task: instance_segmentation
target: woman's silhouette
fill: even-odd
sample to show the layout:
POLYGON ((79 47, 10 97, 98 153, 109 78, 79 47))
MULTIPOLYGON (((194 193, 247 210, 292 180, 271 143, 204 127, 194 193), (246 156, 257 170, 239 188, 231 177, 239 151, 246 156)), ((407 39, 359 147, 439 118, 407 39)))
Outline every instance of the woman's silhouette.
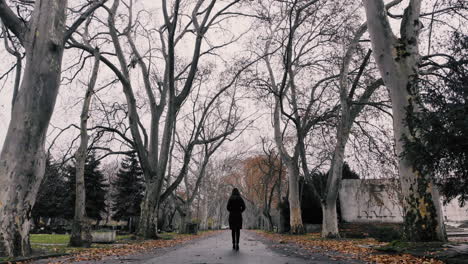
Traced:
POLYGON ((234 188, 230 197, 227 204, 227 209, 229 212, 229 226, 232 231, 232 235, 233 249, 239 250, 240 229, 242 229, 242 213, 245 209, 245 204, 242 198, 238 189, 234 188))

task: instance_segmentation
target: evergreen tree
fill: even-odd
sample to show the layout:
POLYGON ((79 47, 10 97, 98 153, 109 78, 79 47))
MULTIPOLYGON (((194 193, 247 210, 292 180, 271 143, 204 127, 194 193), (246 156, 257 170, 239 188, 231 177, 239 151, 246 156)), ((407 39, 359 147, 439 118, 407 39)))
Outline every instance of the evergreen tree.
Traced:
MULTIPOLYGON (((102 172, 99 167, 100 165, 100 161, 96 160, 95 153, 91 153, 86 160, 84 177, 85 177, 86 206, 86 217, 100 221, 102 218, 101 214, 106 213, 106 195, 109 186, 102 172)), ((75 179, 76 169, 74 164, 67 167, 66 172, 68 180, 69 178, 68 186, 70 195, 68 196, 67 203, 71 209, 66 211, 67 218, 73 218, 75 203, 75 179)))
POLYGON ((143 199, 144 185, 143 173, 136 156, 133 153, 121 162, 121 167, 117 174, 117 178, 113 184, 115 187, 115 193, 112 195, 113 203, 112 209, 114 213, 112 217, 115 220, 124 220, 129 221, 133 220, 132 218, 140 216, 140 205, 143 199))
POLYGON ((429 60, 427 64, 440 69, 430 76, 430 78, 420 79, 420 104, 423 108, 418 112, 409 109, 407 121, 413 135, 418 135, 417 141, 406 140, 405 145, 406 152, 412 158, 412 162, 423 172, 435 178, 447 200, 457 197, 462 206, 468 199, 468 66, 468 36, 460 33, 454 33, 452 40, 448 42, 450 54, 446 55, 448 61, 444 66, 429 60))
POLYGON ((45 174, 39 190, 35 204, 32 211, 32 216, 35 220, 36 224, 39 217, 47 217, 52 218, 59 217, 63 217, 63 211, 67 206, 64 202, 66 197, 65 196, 66 183, 63 176, 60 171, 58 164, 54 163, 51 157, 47 157, 46 164, 45 174))

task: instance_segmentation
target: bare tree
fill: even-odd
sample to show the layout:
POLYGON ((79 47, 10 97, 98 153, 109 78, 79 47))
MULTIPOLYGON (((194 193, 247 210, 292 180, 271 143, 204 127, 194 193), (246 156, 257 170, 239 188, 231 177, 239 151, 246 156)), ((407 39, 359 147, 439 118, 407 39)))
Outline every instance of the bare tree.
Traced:
POLYGON ((7 134, 0 156, 0 217, 0 239, 8 256, 28 255, 30 251, 29 235, 30 225, 30 212, 33 206, 45 169, 45 153, 44 146, 47 129, 54 107, 60 83, 62 57, 65 43, 73 33, 95 9, 102 5, 102 1, 96 1, 89 3, 83 14, 67 29, 66 24, 66 16, 67 0, 39 0, 35 1, 30 20, 26 22, 15 14, 4 0, 0 0, 0 17, 4 25, 18 40, 24 47, 26 55, 26 60, 24 72, 19 90, 13 103, 12 115, 7 134))
MULTIPOLYGON (((374 57, 383 80, 389 90, 392 103, 393 123, 397 154, 399 158, 399 171, 404 200, 404 209, 406 233, 409 240, 435 240, 446 241, 446 236, 438 189, 433 185, 433 179, 424 175, 415 167, 404 153, 403 139, 413 140, 409 127, 405 120, 407 116, 407 109, 418 111, 417 95, 417 81, 419 73, 420 54, 419 49, 419 37, 422 24, 420 20, 421 14, 421 0, 411 0, 405 10, 401 22, 399 39, 394 35, 388 19, 389 14, 382 0, 374 0, 370 1, 364 0, 364 4, 367 20, 367 24, 372 46, 374 51, 374 57)), ((393 6, 402 1, 392 1, 393 6)))
MULTIPOLYGON (((82 246, 89 247, 92 241, 92 237, 90 231, 90 224, 86 217, 86 207, 85 203, 86 199, 85 186, 85 164, 88 152, 88 143, 89 137, 87 133, 90 104, 93 96, 98 75, 100 60, 100 53, 97 47, 94 52, 94 64, 91 75, 85 95, 80 118, 80 144, 78 149, 75 154, 76 164, 76 184, 75 209, 69 245, 75 247, 80 247, 82 246)), ((87 29, 83 38, 89 41, 87 29)), ((89 25, 90 19, 88 22, 86 29, 89 25)))
MULTIPOLYGON (((338 108, 336 100, 328 100, 324 98, 331 95, 327 86, 338 77, 326 71, 323 64, 327 61, 315 53, 319 50, 325 51, 336 31, 336 23, 327 12, 336 12, 342 6, 328 6, 322 10, 319 1, 294 1, 290 3, 277 2, 279 15, 266 15, 275 18, 266 24, 268 34, 262 50, 267 71, 267 77, 259 80, 260 84, 267 87, 274 96, 273 117, 274 137, 280 155, 287 169, 289 184, 289 196, 291 233, 304 233, 301 216, 299 180, 300 174, 300 162, 305 164, 306 146, 307 138, 311 136, 311 131, 320 124, 324 124, 327 120, 334 117, 338 108), (315 68, 328 77, 322 78, 316 78, 310 74, 310 68, 315 68), (278 70, 274 64, 281 57, 282 68, 278 70), (275 59, 276 52, 280 55, 275 59)), ((270 12, 275 9, 263 7, 266 13, 270 12)), ((318 193, 314 192, 315 196, 319 197, 318 193)))
MULTIPOLYGON (((330 238, 339 237, 338 222, 338 217, 336 207, 338 192, 342 176, 345 149, 350 133, 353 122, 362 110, 375 90, 383 84, 382 80, 373 81, 365 87, 364 92, 354 102, 355 93, 361 78, 368 63, 371 53, 370 49, 365 56, 353 81, 351 88, 349 86, 349 69, 353 55, 360 39, 366 30, 366 26, 363 25, 358 28, 345 53, 341 67, 339 81, 341 114, 338 121, 336 136, 336 144, 333 152, 333 156, 324 192, 321 195, 321 205, 323 213, 322 236, 330 238)), ((305 170, 307 170, 307 163, 304 163, 305 170)), ((306 160, 305 155, 302 160, 306 160)))

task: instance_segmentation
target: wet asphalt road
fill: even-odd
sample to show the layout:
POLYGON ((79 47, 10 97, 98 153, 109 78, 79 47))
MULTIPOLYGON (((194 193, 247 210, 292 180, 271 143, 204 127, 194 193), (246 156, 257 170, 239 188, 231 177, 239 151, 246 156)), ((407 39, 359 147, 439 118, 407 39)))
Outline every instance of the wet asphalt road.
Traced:
MULTIPOLYGON (((329 256, 340 255, 340 253, 325 252, 319 253, 311 253, 291 244, 279 244, 260 237, 252 231, 241 230, 240 246, 240 250, 236 251, 232 249, 231 236, 231 231, 227 230, 205 238, 197 239, 188 243, 171 248, 159 249, 153 252, 149 252, 131 256, 114 256, 98 261, 93 261, 73 262, 76 264, 89 263, 112 264, 201 264, 314 264, 350 264, 363 263, 355 260, 334 260, 329 256)), ((43 260, 36 263, 48 263, 52 260, 43 260)))
POLYGON ((230 229, 216 235, 200 240, 164 254, 147 260, 143 263, 149 264, 152 263, 197 264, 288 264, 335 263, 357 263, 354 261, 347 262, 341 261, 335 261, 324 255, 316 254, 313 256, 302 257, 285 254, 273 249, 265 243, 261 241, 255 234, 247 231, 241 231, 240 246, 240 250, 235 252, 232 248, 230 229))

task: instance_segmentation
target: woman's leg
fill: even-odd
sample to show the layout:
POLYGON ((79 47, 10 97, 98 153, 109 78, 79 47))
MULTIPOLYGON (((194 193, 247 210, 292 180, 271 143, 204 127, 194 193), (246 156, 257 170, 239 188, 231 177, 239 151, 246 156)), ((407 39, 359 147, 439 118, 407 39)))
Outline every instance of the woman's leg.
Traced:
POLYGON ((236 231, 236 241, 237 249, 239 249, 239 243, 240 239, 239 241, 240 235, 240 228, 237 228, 236 231))
POLYGON ((232 237, 233 249, 235 249, 236 242, 235 237, 236 239, 236 228, 234 228, 230 231, 232 231, 232 237))

